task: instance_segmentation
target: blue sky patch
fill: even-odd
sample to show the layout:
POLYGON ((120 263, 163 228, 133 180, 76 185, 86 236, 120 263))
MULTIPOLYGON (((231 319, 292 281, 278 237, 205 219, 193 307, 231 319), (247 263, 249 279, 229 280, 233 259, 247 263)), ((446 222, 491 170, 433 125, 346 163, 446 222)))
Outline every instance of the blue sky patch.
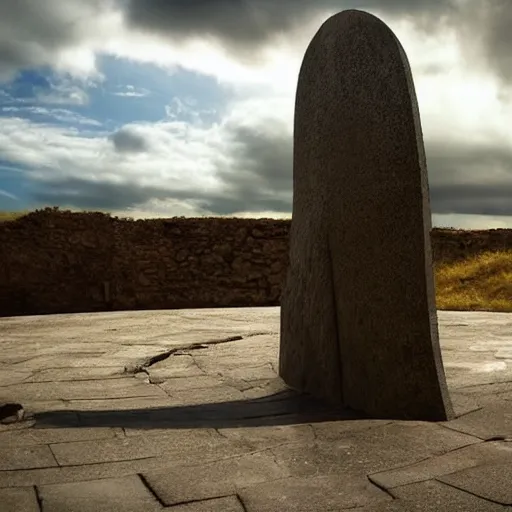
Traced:
MULTIPOLYGON (((142 64, 109 56, 101 56, 96 63, 105 80, 93 82, 84 82, 65 75, 56 74, 49 68, 32 69, 21 72, 9 83, 0 84, 0 118, 21 118, 36 124, 48 125, 74 131, 80 137, 106 137, 126 124, 139 122, 152 123, 167 119, 171 116, 173 120, 191 122, 190 111, 198 112, 202 121, 209 124, 220 121, 225 106, 230 96, 228 91, 220 87, 214 78, 179 68, 173 73, 151 64, 142 64), (189 107, 183 111, 176 107, 180 102, 189 107)), ((14 162, 3 160, 0 164, 0 210, 32 208, 33 204, 27 190, 30 178, 26 173, 27 169, 14 162)))

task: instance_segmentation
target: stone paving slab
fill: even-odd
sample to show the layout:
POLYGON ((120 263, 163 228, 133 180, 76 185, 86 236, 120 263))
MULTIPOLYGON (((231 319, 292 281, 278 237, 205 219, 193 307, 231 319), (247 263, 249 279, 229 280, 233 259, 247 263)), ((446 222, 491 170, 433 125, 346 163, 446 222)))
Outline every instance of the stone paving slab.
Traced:
POLYGON ((238 487, 246 487, 251 485, 279 480, 289 477, 290 475, 286 469, 277 463, 271 453, 260 452, 247 454, 237 458, 231 458, 197 466, 170 468, 163 471, 143 473, 143 477, 153 491, 165 506, 171 506, 196 500, 206 500, 236 494, 238 487))
POLYGON ((73 510, 84 512, 138 512, 145 511, 149 512, 161 510, 161 506, 138 476, 134 475, 121 478, 103 479, 89 481, 59 484, 41 486, 39 490, 43 511, 54 512, 69 512, 73 510))
POLYGON ((277 376, 279 337, 279 308, 243 308, 218 310, 149 311, 0 318, 0 402, 20 402, 26 414, 22 420, 0 425, 0 511, 172 510, 178 512, 242 512, 359 510, 363 512, 456 510, 498 512, 510 509, 510 479, 512 459, 512 314, 439 312, 440 338, 450 391, 459 417, 449 422, 431 423, 365 418, 352 411, 337 410, 291 391, 277 376))
POLYGON ((134 378, 126 378, 122 379, 103 379, 84 381, 48 382, 34 383, 23 383, 5 387, 1 392, 7 401, 18 401, 22 402, 29 401, 60 399, 64 400, 83 399, 112 399, 128 397, 166 397, 165 391, 158 387, 148 386, 134 378))
POLYGON ((337 475, 323 475, 308 477, 292 477, 267 483, 259 484, 239 489, 238 493, 247 510, 271 512, 292 511, 302 512, 350 509, 373 503, 382 504, 392 499, 388 494, 374 486, 363 476, 349 476, 337 474, 337 475))
POLYGON ((173 506, 172 509, 173 512, 247 512, 237 495, 232 495, 221 498, 217 498, 191 502, 179 505, 173 506))
POLYGON ((483 465, 466 469, 444 476, 439 479, 443 482, 478 496, 500 504, 512 506, 512 460, 508 459, 510 461, 483 465))
POLYGON ((512 461, 512 445, 498 442, 477 443, 454 450, 436 457, 426 458, 418 462, 395 469, 390 469, 369 475, 370 480, 381 487, 390 490, 406 485, 442 477, 467 468, 471 468, 502 461, 512 461))
POLYGON ((26 446, 14 446, 2 445, 0 448, 0 471, 22 469, 57 466, 58 464, 51 450, 48 445, 26 446))
POLYGON ((393 490, 393 500, 357 509, 353 512, 440 512, 444 511, 455 512, 510 512, 510 508, 501 505, 481 498, 434 480, 403 486, 393 490))
POLYGON ((508 392, 499 402, 491 403, 487 406, 463 416, 455 419, 448 423, 449 428, 457 430, 485 440, 495 437, 512 438, 512 401, 508 401, 508 392))
POLYGON ((32 374, 29 374, 29 377, 20 382, 58 382, 62 381, 66 382, 73 381, 98 379, 122 378, 126 376, 115 366, 108 366, 106 367, 65 368, 44 369, 32 374))
POLYGON ((0 510, 3 512, 17 512, 21 511, 32 512, 40 512, 40 508, 34 486, 29 487, 9 488, 0 489, 0 510))
POLYGON ((29 379, 33 374, 29 371, 23 371, 9 368, 9 365, 2 365, 2 368, 0 368, 0 386, 7 386, 21 383, 29 379))
POLYGON ((3 470, 0 471, 0 489, 47 485, 58 483, 77 482, 98 479, 107 479, 138 474, 144 471, 157 470, 169 467, 170 462, 167 457, 148 457, 141 459, 132 459, 123 461, 60 467, 62 466, 47 467, 35 469, 3 470))
POLYGON ((49 428, 41 429, 35 428, 25 429, 20 431, 14 430, 0 432, 0 446, 6 447, 42 445, 57 443, 64 443, 82 441, 87 441, 110 438, 118 436, 124 436, 122 429, 108 428, 88 428, 80 427, 78 428, 49 428))
POLYGON ((97 439, 93 441, 83 441, 53 444, 51 447, 57 461, 60 466, 109 462, 167 455, 170 463, 204 461, 236 455, 249 451, 243 444, 230 441, 219 436, 215 439, 209 432, 198 429, 181 432, 168 432, 164 435, 154 436, 143 436, 143 435, 119 438, 97 439))

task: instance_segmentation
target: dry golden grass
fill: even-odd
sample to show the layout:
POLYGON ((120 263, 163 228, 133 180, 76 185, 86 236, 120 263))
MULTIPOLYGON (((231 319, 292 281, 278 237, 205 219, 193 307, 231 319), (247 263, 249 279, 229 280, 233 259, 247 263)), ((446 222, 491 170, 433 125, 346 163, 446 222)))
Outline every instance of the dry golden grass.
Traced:
POLYGON ((27 210, 28 211, 22 211, 10 212, 0 211, 0 222, 9 221, 11 221, 21 217, 31 212, 27 210))
POLYGON ((486 252, 462 261, 435 265, 437 308, 441 310, 453 310, 468 311, 472 310, 502 312, 512 312, 512 249, 494 252, 486 252))

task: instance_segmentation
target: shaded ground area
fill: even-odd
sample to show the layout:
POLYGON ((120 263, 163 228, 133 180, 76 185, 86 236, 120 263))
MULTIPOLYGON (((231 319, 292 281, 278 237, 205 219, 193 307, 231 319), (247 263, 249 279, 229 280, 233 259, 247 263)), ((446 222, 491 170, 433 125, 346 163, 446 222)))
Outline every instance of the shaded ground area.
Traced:
POLYGON ((336 511, 348 509, 364 512, 457 510, 464 511, 512 511, 512 314, 439 312, 440 334, 448 382, 458 418, 449 422, 431 423, 365 419, 351 412, 330 409, 287 388, 277 375, 279 308, 123 312, 10 318, 0 318, 0 403, 22 403, 24 417, 0 426, 0 511, 140 511, 209 512, 336 511))

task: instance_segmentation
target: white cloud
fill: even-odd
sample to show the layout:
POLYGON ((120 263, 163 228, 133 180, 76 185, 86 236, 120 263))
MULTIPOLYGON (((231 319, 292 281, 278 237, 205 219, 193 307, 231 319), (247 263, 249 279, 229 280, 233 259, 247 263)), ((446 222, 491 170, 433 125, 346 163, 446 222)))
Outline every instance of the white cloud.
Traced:
MULTIPOLYGON (((5 159, 32 167, 29 176, 42 190, 40 198, 98 205, 111 201, 117 211, 205 213, 218 212, 252 216, 272 212, 274 216, 288 215, 282 211, 291 199, 291 141, 295 88, 302 57, 310 39, 328 14, 328 10, 314 12, 297 25, 291 24, 280 32, 274 25, 271 40, 264 30, 254 33, 262 38, 253 54, 236 52, 221 38, 209 36, 190 38, 165 38, 165 32, 144 32, 127 24, 120 5, 110 1, 47 0, 38 4, 17 0, 30 16, 0 6, 1 44, 10 50, 3 57, 0 50, 0 75, 6 78, 25 66, 49 65, 59 74, 48 91, 38 97, 40 104, 87 104, 87 89, 104 78, 97 68, 97 55, 104 53, 139 63, 151 63, 169 70, 170 78, 182 68, 211 76, 232 93, 232 101, 220 123, 204 122, 208 113, 186 98, 176 98, 165 109, 167 117, 157 123, 132 123, 111 134, 96 138, 79 130, 34 123, 15 117, 3 119, 0 128, 0 155, 5 159), (17 32, 34 35, 27 43, 17 36, 17 32), (30 30, 13 30, 15 23, 30 30)), ((473 203, 475 212, 491 211, 492 202, 505 205, 504 193, 512 186, 512 136, 508 128, 512 113, 512 99, 503 92, 503 74, 468 59, 467 39, 453 23, 435 23, 422 33, 415 8, 428 7, 428 2, 411 2, 412 15, 405 17, 402 2, 390 2, 396 6, 381 15, 401 40, 411 63, 420 106, 431 184, 442 199, 438 201, 443 213, 434 216, 434 222, 512 225, 511 217, 467 214, 473 203), (460 209, 458 214, 450 213, 451 204, 460 209), (465 184, 476 188, 456 191, 465 184)), ((70 110, 39 107, 31 114, 47 114, 59 121, 85 125, 96 122, 72 114, 70 110)), ((113 94, 126 97, 144 97, 149 91, 129 85, 113 94)))
POLYGON ((88 118, 70 110, 59 108, 51 108, 31 106, 16 107, 12 106, 10 107, 2 107, 1 111, 5 113, 11 113, 16 116, 25 114, 29 114, 33 116, 45 116, 57 121, 72 124, 98 126, 102 126, 101 123, 96 120, 88 118))
POLYGON ((433 226, 450 228, 453 227, 460 229, 488 230, 489 229, 508 229, 512 228, 512 216, 501 216, 462 214, 432 214, 432 222, 433 226))
POLYGON ((126 85, 125 87, 125 91, 116 92, 112 93, 113 95, 121 97, 145 97, 149 95, 150 95, 150 91, 148 89, 142 88, 137 88, 132 85, 126 85))
POLYGON ((18 197, 2 189, 0 189, 0 196, 3 196, 14 200, 18 200, 18 197))

